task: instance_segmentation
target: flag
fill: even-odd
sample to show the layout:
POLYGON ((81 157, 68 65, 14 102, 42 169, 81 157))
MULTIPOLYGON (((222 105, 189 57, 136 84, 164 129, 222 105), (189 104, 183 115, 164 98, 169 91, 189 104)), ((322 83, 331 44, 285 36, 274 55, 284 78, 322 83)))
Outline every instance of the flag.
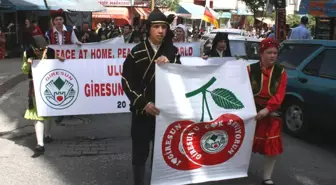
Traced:
POLYGON ((219 28, 219 26, 218 22, 216 18, 212 13, 208 7, 206 5, 203 17, 203 20, 212 24, 217 28, 219 28))

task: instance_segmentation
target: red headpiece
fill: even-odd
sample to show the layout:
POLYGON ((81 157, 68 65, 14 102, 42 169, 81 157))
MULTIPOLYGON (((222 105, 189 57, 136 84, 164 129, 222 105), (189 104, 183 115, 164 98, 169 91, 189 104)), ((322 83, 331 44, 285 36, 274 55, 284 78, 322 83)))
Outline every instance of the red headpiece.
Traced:
POLYGON ((51 10, 51 16, 53 21, 56 17, 63 17, 63 20, 65 18, 64 13, 62 9, 58 9, 60 10, 51 10))
POLYGON ((260 53, 263 53, 266 49, 274 47, 277 49, 279 48, 279 43, 275 40, 272 38, 268 38, 266 39, 265 39, 261 41, 259 49, 260 53))

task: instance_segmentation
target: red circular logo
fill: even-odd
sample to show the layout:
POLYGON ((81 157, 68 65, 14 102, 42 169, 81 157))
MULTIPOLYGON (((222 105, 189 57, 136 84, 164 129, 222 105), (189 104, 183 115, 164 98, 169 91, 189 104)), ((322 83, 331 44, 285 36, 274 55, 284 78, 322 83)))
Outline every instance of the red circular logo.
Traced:
POLYGON ((224 162, 228 160, 234 156, 241 146, 243 142, 245 134, 244 122, 241 118, 233 114, 223 114, 215 120, 211 122, 206 122, 189 125, 182 133, 181 138, 183 145, 184 150, 188 159, 194 162, 199 165, 216 165, 224 162))
POLYGON ((175 169, 180 170, 191 170, 196 169, 201 167, 203 167, 199 165, 194 163, 194 162, 189 160, 186 156, 180 139, 181 139, 181 135, 184 129, 188 126, 194 123, 195 122, 189 121, 176 121, 168 126, 163 136, 162 145, 162 154, 165 161, 169 166, 175 169))

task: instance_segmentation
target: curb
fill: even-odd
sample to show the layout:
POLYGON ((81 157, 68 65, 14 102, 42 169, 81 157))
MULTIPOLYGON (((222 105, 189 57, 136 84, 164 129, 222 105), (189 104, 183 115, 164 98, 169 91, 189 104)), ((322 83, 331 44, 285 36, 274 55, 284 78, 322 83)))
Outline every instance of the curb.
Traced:
POLYGON ((23 74, 24 73, 20 73, 5 81, 4 83, 0 84, 0 98, 3 95, 9 90, 21 82, 27 79, 27 75, 23 74))

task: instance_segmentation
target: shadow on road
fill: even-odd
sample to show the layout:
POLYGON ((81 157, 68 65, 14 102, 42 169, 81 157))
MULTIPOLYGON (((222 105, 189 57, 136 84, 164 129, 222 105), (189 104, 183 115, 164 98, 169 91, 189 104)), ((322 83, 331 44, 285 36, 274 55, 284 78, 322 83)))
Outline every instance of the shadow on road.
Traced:
POLYGON ((316 128, 313 130, 312 130, 306 135, 300 138, 304 141, 310 144, 317 146, 335 154, 336 154, 336 146, 335 139, 336 141, 336 136, 335 131, 336 133, 336 127, 331 128, 319 127, 321 128, 316 128))

